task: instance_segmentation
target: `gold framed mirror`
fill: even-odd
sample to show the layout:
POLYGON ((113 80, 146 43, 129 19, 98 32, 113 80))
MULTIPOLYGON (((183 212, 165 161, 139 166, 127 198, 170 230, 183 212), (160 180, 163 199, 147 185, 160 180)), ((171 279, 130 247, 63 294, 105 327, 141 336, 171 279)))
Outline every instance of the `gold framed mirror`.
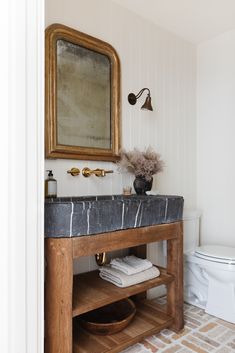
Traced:
POLYGON ((45 49, 46 63, 45 92, 46 118, 45 127, 46 149, 46 158, 58 158, 115 161, 119 158, 120 140, 120 65, 118 56, 114 48, 107 43, 83 33, 60 24, 53 24, 46 29, 45 49))

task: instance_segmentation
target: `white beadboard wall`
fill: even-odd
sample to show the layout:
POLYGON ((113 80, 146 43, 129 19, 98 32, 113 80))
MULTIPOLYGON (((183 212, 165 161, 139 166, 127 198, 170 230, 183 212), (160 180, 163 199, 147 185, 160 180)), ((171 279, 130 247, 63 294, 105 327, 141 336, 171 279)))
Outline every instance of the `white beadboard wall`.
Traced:
MULTIPOLYGON (((186 208, 194 208, 196 204, 196 64, 196 50, 195 46, 158 27, 133 13, 108 0, 46 0, 46 26, 55 23, 62 23, 108 42, 117 50, 121 63, 121 88, 122 106, 121 122, 122 128, 122 146, 129 150, 135 147, 142 149, 150 145, 158 151, 165 162, 165 171, 155 178, 153 188, 163 194, 176 194, 184 196, 186 208), (135 106, 131 106, 127 101, 127 97, 130 92, 138 93, 142 87, 150 87, 154 112, 141 111, 140 106, 146 97, 141 97, 135 106)), ((114 163, 71 160, 47 160, 45 164, 46 169, 52 169, 58 182, 58 196, 111 194, 121 193, 124 185, 132 185, 133 176, 125 174, 121 175, 117 171, 114 163), (91 177, 87 179, 82 176, 72 177, 65 172, 75 166, 81 169, 86 166, 93 168, 99 167, 110 169, 114 169, 115 173, 108 175, 104 178, 91 177)), ((93 259, 86 259, 80 269, 88 266, 91 270, 94 266, 93 259)), ((156 246, 151 246, 149 252, 150 258, 154 257, 157 250, 156 246)))
POLYGON ((234 137, 235 125, 235 101, 234 97, 235 87, 235 30, 232 30, 203 43, 198 46, 198 66, 197 75, 198 79, 197 92, 198 105, 197 122, 197 155, 198 207, 202 210, 201 229, 201 240, 203 244, 215 244, 235 247, 235 226, 234 222, 235 214, 234 202, 235 196, 235 188, 234 184, 235 176, 235 166, 234 161, 235 141, 234 137))

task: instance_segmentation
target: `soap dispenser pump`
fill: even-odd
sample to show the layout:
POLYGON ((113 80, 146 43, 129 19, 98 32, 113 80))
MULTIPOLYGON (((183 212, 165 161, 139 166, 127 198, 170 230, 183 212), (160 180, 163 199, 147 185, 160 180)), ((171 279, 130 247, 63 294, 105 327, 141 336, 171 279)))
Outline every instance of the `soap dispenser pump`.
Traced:
POLYGON ((47 170, 48 174, 48 178, 45 181, 45 196, 46 198, 57 197, 57 183, 56 179, 53 178, 53 175, 52 170, 47 170))

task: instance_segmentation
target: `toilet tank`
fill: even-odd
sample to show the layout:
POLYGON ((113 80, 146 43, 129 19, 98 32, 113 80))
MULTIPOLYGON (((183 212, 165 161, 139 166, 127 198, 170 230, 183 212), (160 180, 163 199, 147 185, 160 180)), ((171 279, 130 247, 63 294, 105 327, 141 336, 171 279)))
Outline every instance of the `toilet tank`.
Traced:
POLYGON ((199 232, 200 216, 200 212, 196 210, 189 210, 185 209, 183 215, 184 235, 184 253, 190 252, 195 250, 194 249, 198 246, 199 246, 199 232))

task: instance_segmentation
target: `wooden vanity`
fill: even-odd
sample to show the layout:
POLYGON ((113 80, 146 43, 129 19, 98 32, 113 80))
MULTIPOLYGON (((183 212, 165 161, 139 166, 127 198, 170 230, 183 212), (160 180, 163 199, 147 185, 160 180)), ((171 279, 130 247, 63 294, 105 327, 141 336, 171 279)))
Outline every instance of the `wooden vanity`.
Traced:
POLYGON ((68 238, 45 238, 46 268, 46 282, 45 287, 46 291, 45 304, 45 353, 118 353, 127 347, 140 341, 145 337, 156 333, 165 328, 170 328, 178 333, 183 327, 183 223, 179 222, 116 231, 93 235, 68 238), (73 260, 80 257, 126 248, 130 248, 130 251, 140 257, 144 256, 146 244, 167 239, 167 268, 160 268, 160 277, 126 288, 119 288, 110 283, 103 280, 98 276, 98 270, 73 276, 73 260), (96 336, 89 333, 80 328, 73 326, 73 318, 92 310, 130 296, 134 298, 137 306, 137 314, 131 323, 121 332, 108 336, 96 336), (147 299, 144 291, 163 284, 167 286, 167 305, 163 307, 147 299))

